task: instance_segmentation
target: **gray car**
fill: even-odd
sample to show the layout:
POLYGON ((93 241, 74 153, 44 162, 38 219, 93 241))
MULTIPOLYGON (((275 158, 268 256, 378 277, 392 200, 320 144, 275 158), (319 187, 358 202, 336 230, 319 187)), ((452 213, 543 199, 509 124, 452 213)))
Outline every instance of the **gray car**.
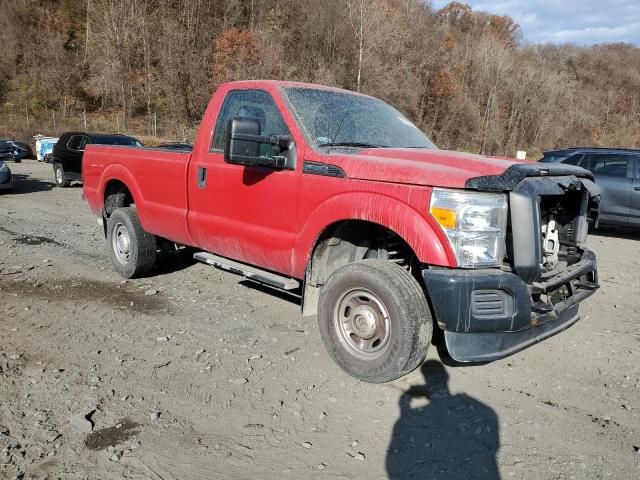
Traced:
POLYGON ((0 161, 0 192, 12 190, 13 184, 13 180, 11 171, 8 166, 4 161, 0 161))
POLYGON ((602 190, 599 225, 640 227, 640 150, 604 148, 571 148, 569 149, 544 152, 544 157, 540 161, 544 163, 562 163, 580 166, 589 170, 594 174, 596 182, 602 190))

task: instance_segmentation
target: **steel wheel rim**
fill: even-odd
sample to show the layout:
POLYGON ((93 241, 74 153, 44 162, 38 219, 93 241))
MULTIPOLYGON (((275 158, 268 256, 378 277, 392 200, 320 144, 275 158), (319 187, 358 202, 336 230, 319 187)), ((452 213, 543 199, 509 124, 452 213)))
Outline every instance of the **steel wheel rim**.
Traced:
POLYGON ((333 316, 333 321, 340 343, 353 355, 365 360, 373 360, 382 356, 388 346, 391 330, 391 324, 388 310, 382 301, 372 292, 366 289, 352 289, 343 294, 337 303, 333 316))
POLYGON ((119 263, 125 265, 129 262, 131 255, 131 237, 125 225, 121 223, 117 223, 114 227, 112 237, 112 246, 115 256, 119 263))
POLYGON ((56 171, 56 180, 58 184, 62 184, 63 180, 62 171, 60 168, 57 168, 56 171))

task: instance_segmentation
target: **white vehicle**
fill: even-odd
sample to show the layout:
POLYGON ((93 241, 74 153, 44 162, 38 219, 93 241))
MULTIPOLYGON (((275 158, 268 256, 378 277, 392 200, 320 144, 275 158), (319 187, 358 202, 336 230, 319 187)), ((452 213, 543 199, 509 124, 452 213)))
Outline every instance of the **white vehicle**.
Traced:
POLYGON ((34 136, 36 149, 35 153, 38 161, 44 161, 45 155, 52 152, 54 145, 58 142, 58 137, 47 137, 39 135, 34 136))

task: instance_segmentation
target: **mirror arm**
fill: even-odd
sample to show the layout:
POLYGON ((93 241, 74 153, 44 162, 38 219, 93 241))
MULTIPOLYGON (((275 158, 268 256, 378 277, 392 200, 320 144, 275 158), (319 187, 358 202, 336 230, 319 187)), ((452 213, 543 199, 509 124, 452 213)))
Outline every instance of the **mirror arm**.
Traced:
POLYGON ((247 166, 258 166, 279 169, 285 168, 286 164, 286 157, 282 156, 267 157, 261 156, 263 157, 237 157, 230 163, 234 163, 241 164, 247 166))
POLYGON ((271 136, 263 135, 245 134, 239 133, 232 133, 231 138, 234 140, 245 141, 249 141, 263 144, 267 144, 280 147, 281 148, 287 148, 291 145, 292 139, 290 136, 286 135, 282 136, 276 135, 269 135, 271 136))

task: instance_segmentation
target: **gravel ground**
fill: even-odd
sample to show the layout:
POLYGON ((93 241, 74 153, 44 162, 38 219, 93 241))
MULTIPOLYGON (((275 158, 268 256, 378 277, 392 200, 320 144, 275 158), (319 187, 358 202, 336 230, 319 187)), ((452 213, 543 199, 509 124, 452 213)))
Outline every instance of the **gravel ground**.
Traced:
POLYGON ((582 306, 583 319, 568 331, 507 359, 483 366, 443 367, 433 346, 423 368, 394 383, 369 385, 348 377, 327 357, 314 322, 302 319, 296 298, 262 289, 236 276, 190 260, 190 252, 166 253, 161 267, 145 279, 123 281, 110 267, 101 230, 83 203, 80 188, 56 189, 51 166, 30 161, 10 166, 16 177, 15 193, 0 196, 0 478, 233 479, 237 478, 426 479, 516 478, 531 479, 636 479, 640 477, 640 302, 638 298, 640 233, 609 231, 590 236, 589 244, 598 254, 602 289, 582 306))

